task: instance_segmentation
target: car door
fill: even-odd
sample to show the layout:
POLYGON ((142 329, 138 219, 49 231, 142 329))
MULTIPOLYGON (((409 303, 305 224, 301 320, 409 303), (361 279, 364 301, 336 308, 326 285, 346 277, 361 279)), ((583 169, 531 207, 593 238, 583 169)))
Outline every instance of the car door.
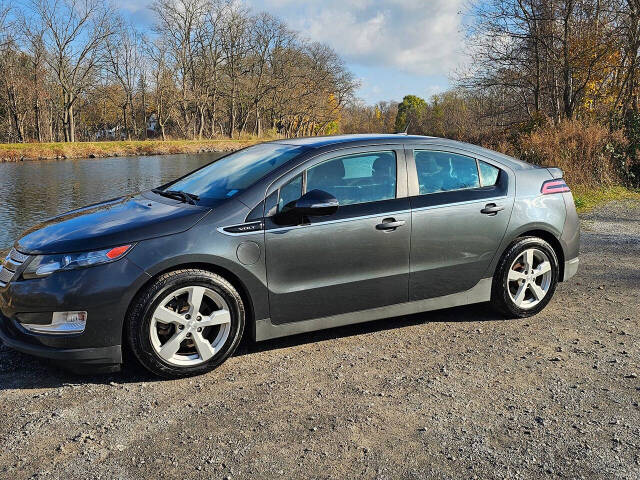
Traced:
POLYGON ((504 167, 486 158, 480 159, 466 152, 453 149, 440 149, 435 146, 417 146, 407 149, 410 200, 412 212, 412 227, 410 265, 410 300, 418 300, 451 294, 470 289, 481 279, 488 275, 487 269, 503 238, 510 218, 514 197, 514 187, 511 175, 504 167))
POLYGON ((271 323, 280 324, 330 316, 405 302, 408 297, 408 287, 411 216, 407 194, 407 176, 403 148, 385 146, 377 149, 366 148, 350 149, 320 156, 299 168, 276 186, 272 186, 265 202, 265 244, 271 323), (282 225, 276 216, 283 207, 306 192, 315 189, 326 191, 338 199, 340 205, 335 215, 319 217, 307 217, 302 224, 282 225), (393 221, 396 228, 386 228, 393 221))

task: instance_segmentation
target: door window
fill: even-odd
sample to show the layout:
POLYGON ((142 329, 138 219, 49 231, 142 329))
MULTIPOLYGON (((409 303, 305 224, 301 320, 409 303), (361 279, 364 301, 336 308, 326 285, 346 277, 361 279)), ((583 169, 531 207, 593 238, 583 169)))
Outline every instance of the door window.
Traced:
POLYGON ((286 184, 280 188, 279 196, 278 200, 277 211, 280 212, 288 205, 293 202, 294 202, 300 198, 302 194, 302 174, 295 177, 290 181, 286 184))
POLYGON ((496 167, 482 161, 478 161, 481 183, 483 187, 493 186, 497 183, 500 170, 496 167))
POLYGON ((307 172, 307 192, 316 189, 325 191, 331 194, 339 201, 340 205, 348 205, 392 199, 396 197, 396 157, 394 152, 389 151, 353 155, 332 159, 310 168, 307 172))
POLYGON ((415 161, 419 183, 419 191, 420 195, 432 193, 481 187, 476 160, 470 157, 451 153, 434 151, 415 151, 415 161))

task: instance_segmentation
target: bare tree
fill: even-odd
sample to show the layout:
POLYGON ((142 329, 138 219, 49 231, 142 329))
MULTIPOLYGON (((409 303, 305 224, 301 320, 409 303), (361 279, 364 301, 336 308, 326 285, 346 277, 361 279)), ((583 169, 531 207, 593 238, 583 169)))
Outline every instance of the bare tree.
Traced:
POLYGON ((131 140, 132 129, 135 136, 137 132, 135 116, 134 95, 142 70, 142 36, 133 25, 120 19, 117 25, 115 34, 106 38, 107 69, 120 85, 124 93, 123 101, 121 105, 124 132, 128 140, 131 140))
POLYGON ((204 136, 262 134, 266 130, 282 135, 305 135, 337 131, 342 110, 354 94, 356 83, 336 53, 324 45, 303 41, 279 19, 265 13, 254 13, 236 0, 156 0, 150 7, 156 18, 156 26, 144 40, 134 26, 119 18, 116 10, 98 0, 30 0, 21 11, 19 26, 8 22, 9 15, 0 0, 0 49, 4 78, 0 78, 0 134, 2 140, 61 139, 68 141, 111 138, 119 134, 131 138, 146 138, 148 114, 163 137, 200 138, 204 136))
POLYGON ((10 7, 0 3, 0 68, 2 72, 0 79, 4 101, 12 129, 18 142, 25 141, 24 120, 26 116, 24 86, 20 81, 23 77, 26 58, 19 50, 13 30, 13 22, 9 22, 10 7))
POLYGON ((534 120, 542 115, 547 115, 556 120, 573 117, 577 107, 587 99, 593 100, 593 92, 588 91, 594 83, 605 81, 601 73, 609 71, 609 57, 616 48, 616 16, 611 1, 593 0, 493 0, 489 2, 476 2, 472 10, 473 24, 467 36, 473 52, 472 70, 467 76, 459 79, 460 85, 467 88, 493 92, 505 99, 502 111, 503 123, 518 122, 525 118, 534 120))
POLYGON ((166 127, 168 123, 172 118, 174 110, 174 105, 176 94, 176 90, 171 71, 168 64, 166 47, 159 39, 155 42, 147 44, 146 51, 150 60, 150 69, 152 73, 152 92, 153 112, 157 125, 160 129, 162 139, 166 141, 166 127))
POLYGON ((103 49, 105 42, 113 33, 113 24, 108 6, 99 0, 32 0, 33 23, 39 27, 35 31, 43 31, 42 40, 47 54, 45 58, 47 63, 54 73, 58 82, 62 98, 64 141, 75 142, 75 127, 74 108, 79 97, 87 88, 103 59, 103 49))
POLYGON ((155 29, 156 33, 162 37, 172 63, 171 67, 176 72, 177 82, 179 86, 180 98, 179 106, 182 132, 185 137, 194 137, 194 124, 193 120, 195 112, 193 108, 197 78, 195 74, 198 32, 203 26, 204 11, 208 5, 204 0, 156 0, 151 7, 157 18, 155 29))
POLYGON ((250 19, 247 10, 239 4, 234 2, 229 2, 226 6, 224 13, 222 44, 224 59, 224 70, 227 88, 225 92, 228 104, 228 135, 233 138, 237 126, 240 82, 246 71, 246 57, 249 50, 249 39, 250 19))

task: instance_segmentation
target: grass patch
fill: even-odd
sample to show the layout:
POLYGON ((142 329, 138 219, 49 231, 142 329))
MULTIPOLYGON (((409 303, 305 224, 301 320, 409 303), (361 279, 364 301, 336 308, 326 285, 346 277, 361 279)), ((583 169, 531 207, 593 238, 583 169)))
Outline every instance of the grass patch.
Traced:
POLYGON ((578 213, 584 213, 589 211, 595 207, 610 201, 619 200, 635 200, 640 201, 640 191, 631 189, 621 186, 604 187, 598 188, 580 186, 576 186, 571 188, 578 213))
POLYGON ((176 140, 160 141, 162 140, 85 142, 66 143, 62 142, 46 143, 0 144, 0 162, 6 162, 32 160, 83 158, 93 158, 121 156, 157 155, 170 154, 233 151, 259 142, 269 140, 270 138, 245 137, 241 139, 176 140))

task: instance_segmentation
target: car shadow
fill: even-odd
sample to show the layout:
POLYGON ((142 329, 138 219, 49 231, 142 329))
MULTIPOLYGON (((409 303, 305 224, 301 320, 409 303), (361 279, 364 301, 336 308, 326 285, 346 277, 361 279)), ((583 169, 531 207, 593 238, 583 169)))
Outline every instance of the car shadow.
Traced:
MULTIPOLYGON (((150 374, 125 354, 125 364, 121 372, 102 374, 77 374, 67 370, 62 366, 12 350, 0 343, 0 391, 15 389, 41 389, 83 385, 110 385, 115 386, 143 382, 173 381, 160 379, 150 374)), ((444 322, 480 322, 505 320, 501 316, 490 308, 488 304, 472 305, 379 320, 289 336, 257 343, 252 341, 246 334, 234 356, 244 356, 266 351, 276 350, 339 338, 355 336, 429 323, 444 322)))
POLYGON ((288 336, 260 342, 253 342, 246 336, 236 352, 236 357, 266 351, 274 350, 339 338, 355 336, 390 330, 428 323, 447 322, 494 321, 505 320, 502 316, 496 312, 486 303, 451 308, 397 317, 393 317, 333 328, 288 336))

